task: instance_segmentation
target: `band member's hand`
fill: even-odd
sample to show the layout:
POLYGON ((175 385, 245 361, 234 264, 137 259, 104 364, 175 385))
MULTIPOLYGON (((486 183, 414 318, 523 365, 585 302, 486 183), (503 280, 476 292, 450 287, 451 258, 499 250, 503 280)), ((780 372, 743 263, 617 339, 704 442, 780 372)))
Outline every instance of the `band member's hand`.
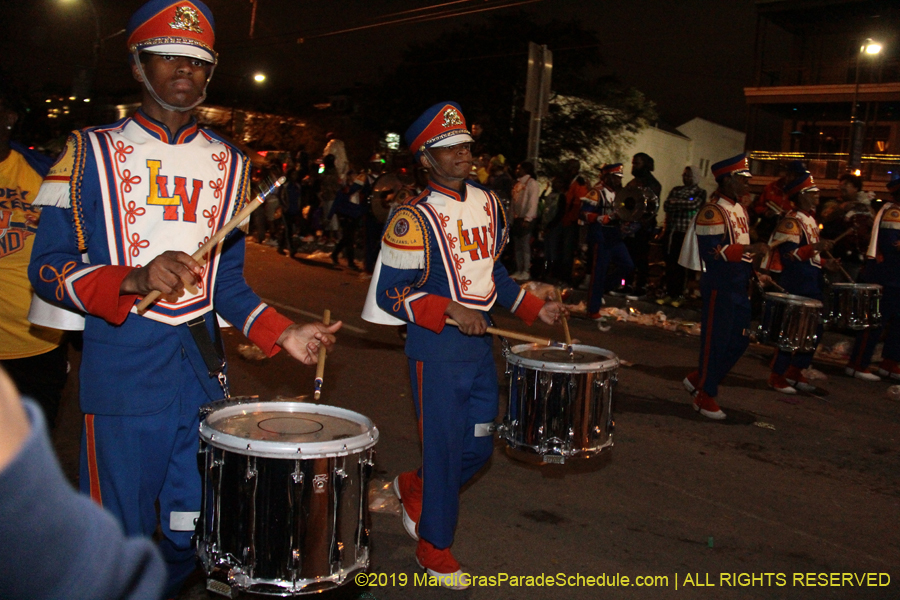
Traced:
POLYGON ((774 279, 769 275, 765 273, 757 273, 757 278, 760 284, 764 286, 769 285, 774 283, 774 279))
POLYGON ((538 316, 542 321, 548 324, 553 324, 559 321, 561 317, 568 317, 568 311, 562 303, 551 301, 544 304, 539 313, 538 316))
POLYGON ((831 240, 822 240, 811 245, 813 249, 818 252, 826 252, 831 250, 834 246, 834 242, 831 240))
POLYGON ((28 418, 15 385, 11 379, 1 367, 0 370, 0 473, 13 460, 26 440, 31 429, 28 418))
POLYGON ((287 327, 276 343, 294 358, 307 365, 317 364, 318 360, 318 352, 321 346, 325 347, 328 352, 332 349, 336 341, 335 333, 341 328, 342 322, 338 321, 327 326, 323 323, 317 322, 301 325, 295 323, 287 327))
POLYGON ((482 335, 486 333, 487 323, 482 312, 468 308, 452 300, 445 311, 445 314, 457 322, 459 330, 466 335, 482 335))
POLYGON ((159 291, 165 296, 178 298, 182 295, 186 285, 193 286, 199 281, 202 274, 202 267, 188 254, 178 251, 166 251, 152 260, 145 266, 132 270, 120 284, 120 295, 136 294, 141 295, 146 295, 152 291, 159 291))
POLYGON ((769 250, 769 246, 765 243, 761 242, 756 243, 744 246, 744 251, 754 255, 762 255, 766 254, 769 250))

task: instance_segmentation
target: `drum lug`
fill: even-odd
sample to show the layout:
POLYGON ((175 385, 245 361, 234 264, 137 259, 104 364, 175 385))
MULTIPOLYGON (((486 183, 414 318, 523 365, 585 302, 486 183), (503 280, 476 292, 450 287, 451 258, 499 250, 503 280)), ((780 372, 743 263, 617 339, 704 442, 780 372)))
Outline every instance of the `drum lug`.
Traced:
POLYGON ((257 461, 255 455, 248 458, 247 468, 245 475, 246 480, 254 479, 258 474, 256 466, 257 461))
POLYGON ((295 484, 302 484, 304 481, 304 474, 301 468, 301 461, 297 460, 295 463, 295 468, 292 474, 292 479, 295 484))

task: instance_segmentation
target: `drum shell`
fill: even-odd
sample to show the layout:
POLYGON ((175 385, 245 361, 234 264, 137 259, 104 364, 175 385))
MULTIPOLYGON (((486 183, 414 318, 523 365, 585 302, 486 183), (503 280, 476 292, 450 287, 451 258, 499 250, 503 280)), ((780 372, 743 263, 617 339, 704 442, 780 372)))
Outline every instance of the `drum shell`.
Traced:
POLYGON ((880 305, 882 294, 882 286, 875 284, 837 283, 832 285, 830 291, 826 298, 825 324, 829 329, 837 331, 858 331, 877 326, 881 324, 881 314, 880 305))
POLYGON ((763 300, 762 312, 756 334, 757 342, 774 346, 784 351, 814 352, 819 342, 819 326, 822 320, 822 303, 814 299, 782 293, 765 293, 763 300))
MULTIPOLYGON (((201 439, 200 462, 203 473, 201 514, 197 527, 198 552, 208 575, 218 573, 232 587, 246 592, 283 596, 318 592, 338 586, 369 565, 369 518, 366 491, 374 459, 373 444, 346 452, 312 452, 309 458, 300 453, 276 458, 235 451, 234 447, 221 447, 207 436, 201 439)), ((276 404, 304 405, 297 403, 252 403, 246 409, 276 404)))
POLYGON ((510 381, 507 413, 500 428, 500 435, 512 449, 539 456, 546 462, 561 463, 569 458, 595 456, 613 445, 613 388, 617 382, 618 360, 614 353, 597 348, 580 345, 573 346, 573 351, 597 353, 598 361, 587 364, 572 364, 561 361, 538 361, 521 357, 523 351, 540 349, 536 344, 526 344, 513 347, 507 358, 510 381))

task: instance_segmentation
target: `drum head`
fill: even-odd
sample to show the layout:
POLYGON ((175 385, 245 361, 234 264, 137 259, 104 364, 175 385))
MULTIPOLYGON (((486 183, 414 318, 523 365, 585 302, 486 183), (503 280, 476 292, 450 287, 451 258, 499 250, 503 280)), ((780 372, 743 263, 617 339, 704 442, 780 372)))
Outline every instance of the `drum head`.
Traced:
POLYGON ((763 297, 767 300, 794 305, 798 305, 813 308, 820 308, 823 306, 821 301, 806 297, 776 292, 766 292, 763 297))
POLYGON ((592 372, 613 370, 618 368, 619 362, 617 356, 610 351, 587 345, 574 344, 570 353, 568 349, 542 346, 537 344, 523 344, 512 347, 507 360, 510 364, 517 365, 536 370, 552 372, 592 372))
POLYGON ((377 443, 378 432, 371 420, 357 413, 337 407, 296 402, 258 402, 227 405, 209 413, 200 424, 200 437, 211 445, 241 454, 271 458, 298 458, 303 459, 342 456, 359 452, 377 443))

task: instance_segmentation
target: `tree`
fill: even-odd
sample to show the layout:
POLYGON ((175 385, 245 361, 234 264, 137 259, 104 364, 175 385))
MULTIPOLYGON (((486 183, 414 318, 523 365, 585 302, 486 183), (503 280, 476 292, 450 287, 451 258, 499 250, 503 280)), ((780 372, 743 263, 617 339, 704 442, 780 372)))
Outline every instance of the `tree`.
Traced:
POLYGON ((360 106, 365 121, 384 132, 404 132, 415 116, 430 105, 443 100, 454 100, 460 103, 469 123, 476 121, 484 126, 489 152, 504 154, 514 160, 525 159, 529 115, 523 111, 528 42, 544 44, 554 53, 553 88, 556 97, 542 129, 541 155, 545 168, 570 157, 582 158, 598 144, 614 145, 620 137, 634 134, 656 117, 655 108, 639 91, 623 86, 616 78, 597 76, 603 66, 598 34, 585 29, 576 21, 539 23, 523 12, 492 16, 482 25, 468 25, 446 33, 428 43, 409 46, 398 68, 360 106))

